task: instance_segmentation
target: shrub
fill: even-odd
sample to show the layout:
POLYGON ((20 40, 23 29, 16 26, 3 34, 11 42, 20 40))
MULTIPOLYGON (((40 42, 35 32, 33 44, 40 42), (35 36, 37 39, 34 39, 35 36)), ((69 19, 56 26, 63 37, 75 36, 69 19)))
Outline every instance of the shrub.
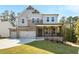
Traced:
POLYGON ((67 41, 74 42, 74 44, 77 40, 75 33, 73 29, 65 28, 64 37, 65 41, 67 41))

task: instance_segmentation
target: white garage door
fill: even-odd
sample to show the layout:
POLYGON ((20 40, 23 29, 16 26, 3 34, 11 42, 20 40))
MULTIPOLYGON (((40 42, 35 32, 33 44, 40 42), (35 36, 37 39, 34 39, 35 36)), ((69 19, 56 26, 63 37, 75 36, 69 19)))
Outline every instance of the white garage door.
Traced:
POLYGON ((17 37, 16 32, 11 32, 11 38, 16 38, 17 37))
POLYGON ((34 31, 20 31, 19 33, 19 37, 22 38, 27 38, 32 39, 36 37, 36 32, 34 31))

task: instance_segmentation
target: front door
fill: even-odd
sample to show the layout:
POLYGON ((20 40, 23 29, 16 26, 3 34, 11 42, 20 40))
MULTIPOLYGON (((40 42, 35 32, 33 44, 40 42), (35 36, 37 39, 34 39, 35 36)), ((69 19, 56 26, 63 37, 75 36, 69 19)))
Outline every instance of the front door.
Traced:
POLYGON ((42 28, 41 27, 37 27, 37 37, 42 37, 42 28))

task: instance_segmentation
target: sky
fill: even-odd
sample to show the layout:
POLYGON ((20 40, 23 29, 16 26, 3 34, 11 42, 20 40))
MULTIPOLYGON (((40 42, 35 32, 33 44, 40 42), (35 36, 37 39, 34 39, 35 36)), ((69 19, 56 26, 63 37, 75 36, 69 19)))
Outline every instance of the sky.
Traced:
MULTIPOLYGON (((44 13, 47 14, 45 13, 50 14, 58 14, 64 16, 79 16, 79 5, 32 5, 35 9, 39 10, 41 13, 44 13)), ((21 12, 29 6, 27 5, 0 5, 0 13, 4 12, 5 10, 14 11, 16 14, 21 12)))

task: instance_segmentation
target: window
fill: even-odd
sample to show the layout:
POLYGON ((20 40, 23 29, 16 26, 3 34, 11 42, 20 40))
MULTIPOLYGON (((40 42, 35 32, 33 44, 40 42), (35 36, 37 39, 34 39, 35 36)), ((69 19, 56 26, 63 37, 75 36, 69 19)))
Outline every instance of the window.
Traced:
POLYGON ((47 17, 47 22, 49 22, 49 17, 47 17))
POLYGON ((35 23, 35 18, 32 18, 32 23, 35 23))
POLYGON ((24 23, 24 19, 22 19, 22 23, 24 23))
POLYGON ((36 19, 39 20, 39 18, 36 19))
POLYGON ((54 22, 54 17, 51 17, 51 21, 54 22))
POLYGON ((39 23, 39 18, 37 18, 37 23, 39 23))

